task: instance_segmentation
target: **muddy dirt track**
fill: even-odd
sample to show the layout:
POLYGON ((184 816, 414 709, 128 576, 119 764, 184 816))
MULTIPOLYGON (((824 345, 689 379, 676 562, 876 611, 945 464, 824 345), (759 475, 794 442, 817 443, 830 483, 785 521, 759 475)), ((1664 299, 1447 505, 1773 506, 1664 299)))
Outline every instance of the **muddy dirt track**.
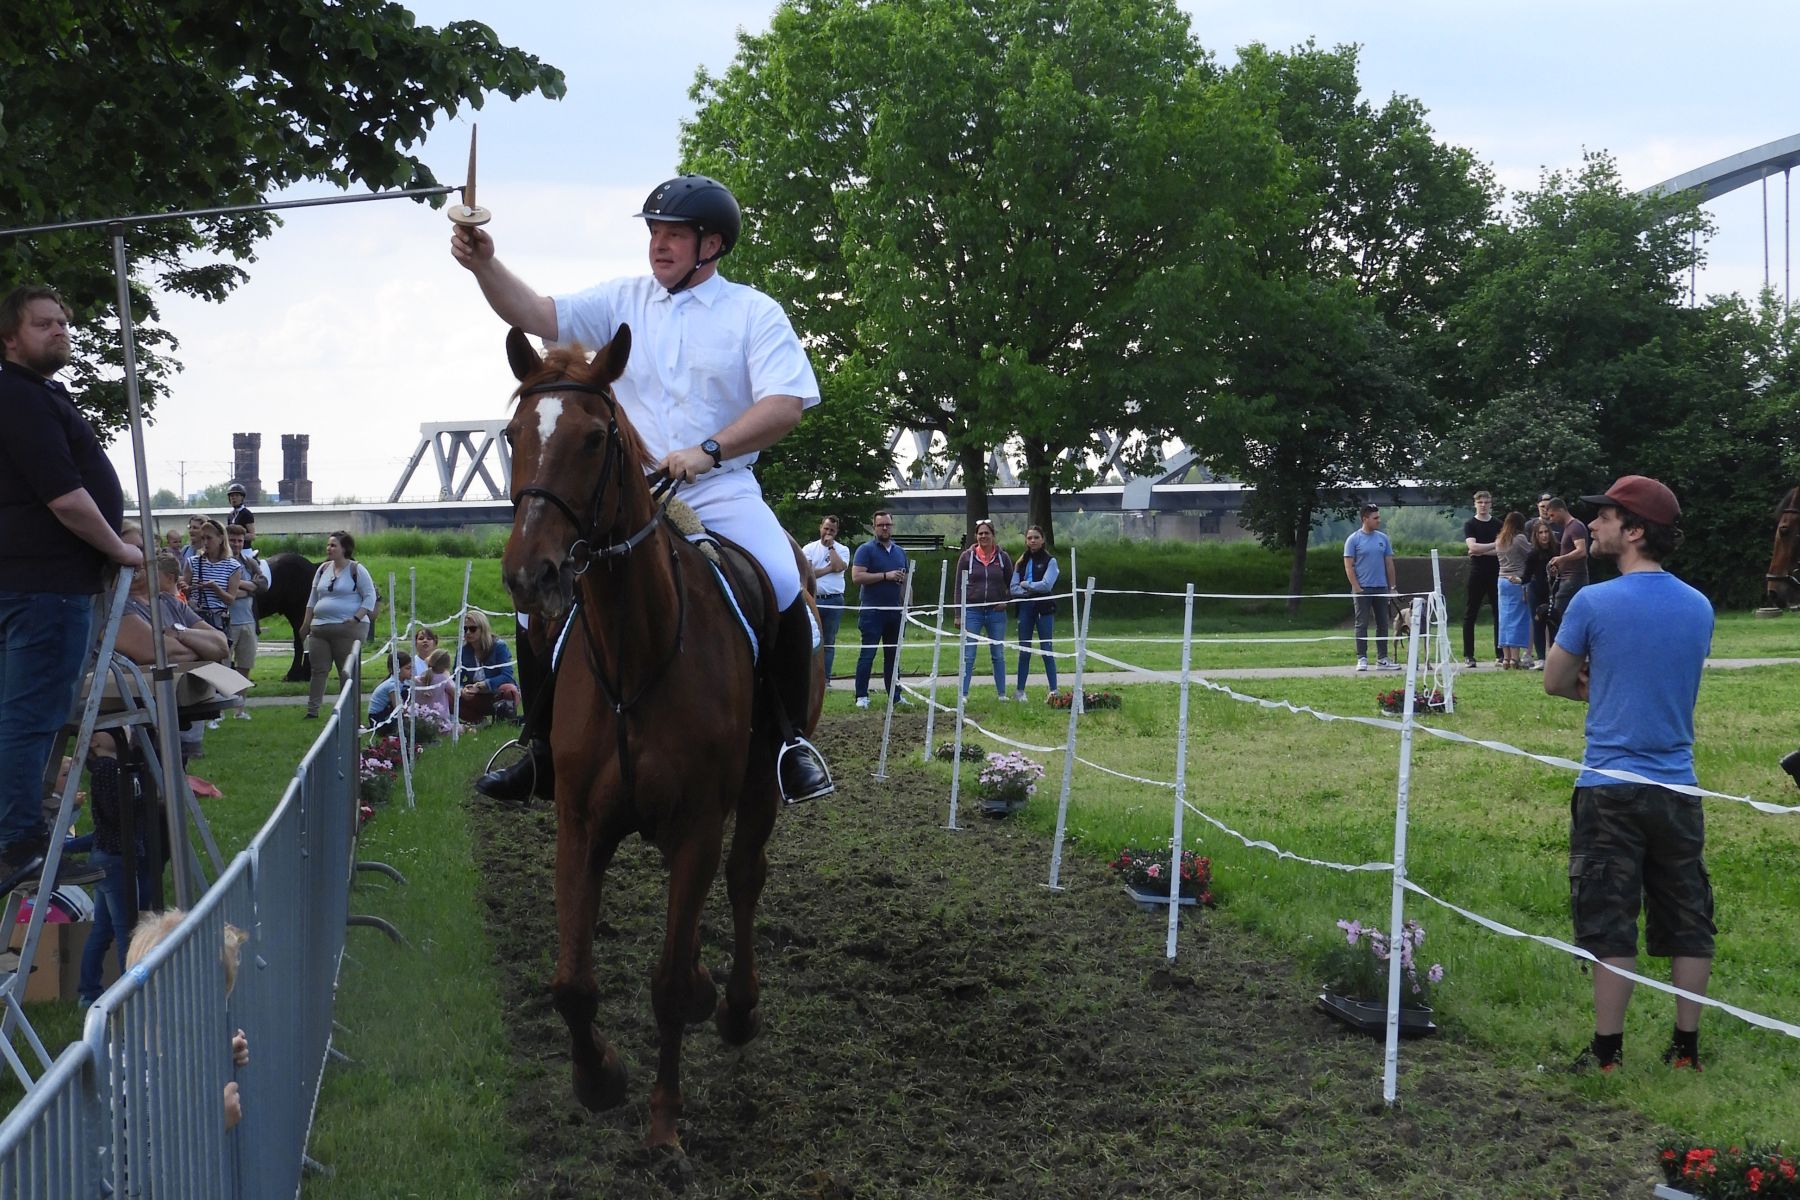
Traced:
MULTIPOLYGON (((500 957, 516 1071, 510 1108, 521 1148, 513 1195, 535 1198, 662 1197, 684 1183, 687 1197, 787 1197, 815 1200, 885 1197, 1520 1197, 1648 1195, 1654 1130, 1640 1117, 1557 1093, 1445 1040, 1408 1044, 1402 1055, 1401 1107, 1390 1113, 1380 1102, 1380 1046, 1311 1010, 1308 982, 1264 945, 1207 921, 1185 921, 1177 963, 1164 963, 1164 920, 1133 908, 1095 861, 1071 854, 1061 896, 1043 889, 1048 845, 1017 825, 971 817, 963 834, 944 831, 945 793, 913 762, 890 763, 890 780, 875 784, 866 754, 879 723, 868 713, 827 720, 819 736, 840 782, 837 796, 783 813, 770 846, 771 876, 759 913, 764 1029, 743 1053, 724 1048, 709 1024, 690 1031, 684 1055, 686 1179, 641 1150, 656 1049, 647 978, 662 937, 663 874, 652 850, 628 841, 607 876, 597 949, 602 1024, 632 1068, 631 1102, 592 1116, 572 1100, 566 1030, 548 1003, 554 933, 551 869, 555 822, 547 804, 522 810, 473 801, 490 931, 500 957)), ((730 958, 723 881, 708 901, 705 960, 722 982, 730 958)), ((919 746, 921 717, 899 717, 896 744, 919 746)))

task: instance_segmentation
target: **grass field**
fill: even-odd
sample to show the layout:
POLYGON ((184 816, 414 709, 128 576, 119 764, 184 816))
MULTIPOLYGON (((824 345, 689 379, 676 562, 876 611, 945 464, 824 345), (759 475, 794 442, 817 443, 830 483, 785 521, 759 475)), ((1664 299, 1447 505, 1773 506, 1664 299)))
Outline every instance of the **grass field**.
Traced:
MULTIPOLYGON (((432 748, 420 769, 420 809, 389 805, 365 834, 363 856, 389 860, 410 876, 404 889, 363 878, 351 907, 395 919, 412 943, 400 951, 366 930, 353 931, 339 1003, 340 1043, 364 1068, 329 1071, 312 1152, 339 1169, 338 1180, 310 1180, 311 1196, 488 1196, 519 1144, 498 1113, 509 1078, 493 947, 483 933, 462 796, 500 734, 490 731, 456 748, 432 748), (394 1127, 418 1130, 409 1140, 370 1136, 394 1127)), ((1388 732, 1267 710, 1196 691, 1187 778, 1189 800, 1224 823, 1304 855, 1352 863, 1390 859, 1398 738, 1388 732)), ((1567 936, 1567 774, 1490 751, 1419 737, 1415 742, 1410 876, 1431 892, 1524 930, 1567 936)), ((1800 1043, 1710 1012, 1703 1027, 1706 1075, 1670 1077, 1654 1063, 1666 1037, 1670 1001, 1645 992, 1632 1005, 1625 1070, 1614 1078, 1544 1083, 1621 1103, 1698 1138, 1800 1137, 1800 1043)), ((1589 983, 1572 961, 1548 949, 1499 938, 1413 897, 1408 909, 1430 928, 1429 956, 1449 969, 1438 1003, 1449 1036, 1520 1072, 1564 1062, 1590 1029, 1589 983)), ((1713 994, 1738 1005, 1800 1023, 1800 978, 1794 973, 1792 914, 1800 905, 1796 816, 1766 816, 1727 802, 1709 802, 1709 862, 1719 901, 1720 942, 1713 994)), ((1388 878, 1303 867, 1239 845, 1189 814, 1187 838, 1213 857, 1221 905, 1214 918, 1258 937, 1273 957, 1314 962, 1344 916, 1385 922, 1388 878)), ((1771 667, 1708 673, 1700 698, 1697 757, 1707 787, 1787 803, 1796 797, 1774 760, 1794 745, 1800 671, 1771 667)), ((316 728, 294 707, 270 707, 212 733, 195 771, 223 790, 206 809, 225 854, 243 845, 271 810, 316 728)), ((1435 720, 1444 727, 1546 753, 1580 757, 1580 707, 1542 696, 1540 676, 1482 670, 1459 679, 1457 714, 1435 720)), ((1170 836, 1170 792, 1077 768, 1070 812, 1071 853, 1105 858, 1126 843, 1154 843, 1170 836)), ((1129 774, 1169 780, 1174 768, 1176 688, 1149 684, 1129 688, 1123 709, 1082 718, 1082 754, 1129 774)), ((1107 613, 1124 599, 1097 599, 1092 637, 1109 654, 1155 670, 1179 666, 1179 600, 1158 600, 1168 611, 1107 613)), ((1272 606, 1218 604, 1196 623, 1196 636, 1324 637, 1346 633, 1322 602, 1293 619, 1272 606)), ((1238 690, 1350 714, 1374 714, 1373 693, 1392 678, 1348 677, 1236 680, 1238 690)), ((1345 642, 1196 646, 1196 667, 1325 665, 1349 660, 1345 642)), ((1722 614, 1713 649, 1715 657, 1773 657, 1794 654, 1793 622, 1722 614)), ((970 712, 986 725, 1031 743, 1059 744, 1068 718, 1038 705, 1000 705, 976 688, 970 712)), ((461 598, 461 559, 393 559, 417 567, 420 616, 450 616, 461 598)), ((80 1031, 73 1005, 36 1005, 29 1015, 54 1049, 80 1031)), ((1051 782, 1017 820, 1042 832, 1052 829, 1060 759, 1044 756, 1051 782)), ((476 560, 474 601, 495 611, 506 608, 492 560, 476 560)), ((258 663, 258 696, 305 690, 279 681, 286 655, 258 663)), ((906 670, 928 670, 930 650, 908 635, 906 670)), ((846 625, 837 674, 854 665, 854 622, 846 625)), ((387 565, 374 557, 367 562, 385 589, 387 565)), ((849 697, 833 693, 831 710, 849 713, 849 697)), ((265 641, 286 632, 279 620, 265 624, 265 641)), ((948 767, 930 766, 948 795, 948 767)), ((946 643, 941 672, 956 670, 946 643)), ((0 1110, 18 1094, 0 1089, 0 1110)))

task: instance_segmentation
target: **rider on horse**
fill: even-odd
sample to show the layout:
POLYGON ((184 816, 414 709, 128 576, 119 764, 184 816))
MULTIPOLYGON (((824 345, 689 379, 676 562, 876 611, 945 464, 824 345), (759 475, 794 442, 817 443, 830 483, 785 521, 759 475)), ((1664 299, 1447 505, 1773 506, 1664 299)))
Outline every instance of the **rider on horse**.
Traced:
MULTIPOLYGON (((805 409, 820 402, 816 377, 784 311, 766 294, 718 275, 718 261, 734 247, 741 230, 741 210, 727 187, 705 176, 683 175, 657 186, 636 215, 648 224, 650 275, 612 280, 578 294, 550 298, 533 290, 496 259, 493 239, 476 226, 457 226, 451 246, 454 259, 474 274, 490 307, 509 324, 547 341, 603 346, 626 324, 643 350, 632 357, 614 392, 646 446, 650 466, 683 485, 680 494, 707 527, 746 549, 766 571, 782 616, 768 669, 774 679, 804 676, 817 642, 790 540, 764 499, 749 464, 796 425, 805 409)), ((523 799, 534 790, 550 795, 549 715, 548 690, 531 702, 529 757, 480 778, 477 789, 498 799, 523 799)), ((788 804, 823 796, 834 790, 820 754, 784 720, 779 782, 788 804)), ((774 692, 788 698, 794 689, 778 686, 774 692)), ((781 704, 794 717, 794 699, 781 704)))

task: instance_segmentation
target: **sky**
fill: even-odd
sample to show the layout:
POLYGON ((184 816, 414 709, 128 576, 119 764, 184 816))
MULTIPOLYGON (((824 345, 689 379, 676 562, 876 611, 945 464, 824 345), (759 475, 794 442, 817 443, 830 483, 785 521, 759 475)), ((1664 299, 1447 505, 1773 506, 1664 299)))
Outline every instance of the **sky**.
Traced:
MULTIPOLYGON (((1359 44, 1364 92, 1376 103, 1397 92, 1420 100, 1441 140, 1469 148, 1509 191, 1536 186, 1543 169, 1575 169, 1588 149, 1612 153, 1628 188, 1646 187, 1716 160, 1800 132, 1792 85, 1793 46, 1800 44, 1800 5, 1756 0, 1701 6, 1651 0, 1466 3, 1461 0, 1183 0, 1198 41, 1227 65, 1240 45, 1359 44)), ((447 252, 451 226, 441 211, 401 200, 296 211, 246 266, 252 278, 220 305, 164 295, 163 322, 179 336, 183 366, 144 437, 150 488, 190 492, 230 478, 233 432, 262 432, 262 481, 271 493, 281 475, 280 435, 308 432, 315 500, 386 500, 419 442, 421 423, 500 418, 512 385, 502 347, 505 328, 447 252)), ((688 95, 698 67, 721 73, 734 58, 738 31, 766 31, 772 0, 665 0, 653 5, 425 0, 411 6, 423 25, 473 19, 566 72, 569 92, 562 101, 490 99, 485 108, 442 121, 418 153, 446 184, 463 180, 471 122, 480 123, 479 203, 491 210, 499 257, 541 293, 569 291, 646 268, 643 224, 629 220, 653 185, 675 172, 679 129, 695 108, 688 95)), ((1719 231, 1699 280, 1701 293, 1756 292, 1764 280, 1763 193, 1753 185, 1708 205, 1719 231)), ((1783 286, 1783 187, 1779 176, 1768 184, 1770 268, 1778 294, 1783 286)), ((406 496, 434 499, 437 482, 427 459, 406 496)), ((129 437, 110 450, 130 493, 134 491, 129 437)), ((287 192, 288 197, 329 194, 322 184, 287 192)))

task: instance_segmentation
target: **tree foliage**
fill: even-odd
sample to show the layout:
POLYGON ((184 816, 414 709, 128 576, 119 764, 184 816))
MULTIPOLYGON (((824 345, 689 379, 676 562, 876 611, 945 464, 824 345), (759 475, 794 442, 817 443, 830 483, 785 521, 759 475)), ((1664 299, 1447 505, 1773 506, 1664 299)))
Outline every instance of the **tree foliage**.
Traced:
POLYGON ((1227 371, 1184 432, 1213 468, 1257 488, 1243 519, 1266 546, 1293 550, 1292 587, 1299 590, 1309 532, 1318 513, 1347 511, 1352 483, 1392 483, 1411 471, 1442 417, 1443 402, 1418 344, 1440 319, 1463 257, 1492 210, 1494 189, 1488 172, 1468 151, 1438 143, 1418 102, 1397 95, 1378 107, 1361 96, 1355 47, 1322 50, 1309 43, 1286 54, 1247 46, 1226 82, 1273 124, 1288 152, 1283 206, 1256 231, 1256 262, 1226 310, 1227 371))
POLYGON ((788 0, 764 35, 741 35, 738 59, 718 78, 702 72, 693 90, 700 112, 683 137, 685 163, 729 181, 757 226, 732 265, 785 303, 835 389, 862 403, 863 429, 892 422, 938 431, 963 467, 970 522, 985 511, 985 459, 992 449, 1021 438, 1035 519, 1049 529, 1049 487, 1084 483, 1100 432, 1166 423, 1149 405, 1184 401, 1218 366, 1207 347, 1208 314, 1221 302, 1219 261, 1244 254, 1236 212, 1262 202, 1273 181, 1268 135, 1233 107, 1178 9, 1166 0, 891 0, 788 0))
MULTIPOLYGON (((560 71, 500 42, 490 28, 468 20, 437 29, 419 26, 407 9, 384 0, 305 0, 273 5, 234 0, 168 0, 155 4, 36 0, 10 7, 0 31, 0 210, 10 227, 253 203, 305 179, 382 188, 434 185, 432 173, 410 152, 441 111, 480 106, 486 93, 562 95, 560 71)), ((266 212, 141 225, 127 229, 141 380, 146 407, 164 389, 175 364, 176 335, 157 323, 157 290, 220 300, 247 277, 242 266, 278 220, 266 212)), ((98 427, 114 431, 126 420, 110 240, 101 229, 0 239, 0 281, 47 281, 63 291, 80 318, 73 381, 98 427)))
POLYGON ((1445 334, 1455 344, 1459 388, 1476 411, 1431 461, 1431 474, 1462 491, 1484 486, 1513 498, 1527 498, 1543 486, 1566 494, 1599 493, 1621 474, 1647 473, 1670 484, 1682 502, 1688 547, 1669 565, 1720 603, 1750 603, 1760 594, 1775 498, 1792 482, 1795 418, 1800 406, 1800 324, 1770 295, 1753 307, 1734 295, 1691 306, 1684 302, 1683 284, 1710 224, 1692 197, 1627 193, 1610 158, 1594 153, 1576 173, 1546 173, 1538 189, 1519 197, 1513 220, 1490 227, 1470 261, 1467 293, 1451 308, 1445 334))

